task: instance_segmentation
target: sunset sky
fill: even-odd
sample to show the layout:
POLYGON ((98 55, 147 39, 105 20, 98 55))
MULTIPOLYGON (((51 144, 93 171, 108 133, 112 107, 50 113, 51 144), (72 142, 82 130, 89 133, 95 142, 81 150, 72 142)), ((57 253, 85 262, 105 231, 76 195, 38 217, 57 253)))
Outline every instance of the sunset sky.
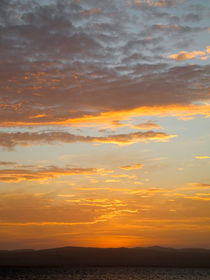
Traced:
POLYGON ((210 29, 210 0, 199 0, 0 0, 0 195, 0 249, 45 248, 68 246, 118 247, 152 246, 189 247, 210 248, 210 29))

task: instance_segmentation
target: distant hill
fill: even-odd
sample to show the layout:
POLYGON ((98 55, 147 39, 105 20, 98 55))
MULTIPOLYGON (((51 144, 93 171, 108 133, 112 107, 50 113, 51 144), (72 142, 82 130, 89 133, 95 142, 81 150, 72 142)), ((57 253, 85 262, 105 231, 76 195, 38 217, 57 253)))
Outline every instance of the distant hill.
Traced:
POLYGON ((181 267, 204 268, 210 268, 210 250, 204 249, 174 249, 155 246, 146 248, 141 247, 133 248, 99 248, 67 247, 50 249, 40 250, 26 250, 4 251, 0 251, 0 266, 144 266, 167 267, 181 267))

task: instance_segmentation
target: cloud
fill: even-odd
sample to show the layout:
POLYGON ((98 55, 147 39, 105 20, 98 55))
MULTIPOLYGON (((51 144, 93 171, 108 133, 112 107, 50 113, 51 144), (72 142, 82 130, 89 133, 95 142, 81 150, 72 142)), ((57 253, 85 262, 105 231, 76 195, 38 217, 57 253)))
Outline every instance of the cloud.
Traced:
POLYGON ((205 54, 205 52, 199 51, 185 52, 187 51, 181 51, 180 53, 176 54, 169 55, 169 58, 179 61, 187 60, 195 58, 200 56, 204 56, 205 54))
POLYGON ((104 181, 107 183, 115 183, 120 182, 120 180, 112 179, 108 179, 104 181))
MULTIPOLYGON (((190 33, 194 34, 204 32, 208 33, 209 29, 208 27, 194 27, 187 25, 182 25, 175 23, 167 23, 169 24, 161 23, 157 23, 159 24, 154 24, 150 26, 144 31, 143 30, 142 35, 146 35, 147 32, 149 36, 155 32, 155 31, 162 35, 167 36, 171 38, 175 37, 180 35, 185 36, 189 35, 190 33)), ((189 43, 185 42, 186 43, 184 44, 184 42, 179 42, 181 45, 189 45, 189 43)), ((179 45, 178 43, 177 41, 177 45, 179 45)))
POLYGON ((84 205, 91 206, 96 206, 101 208, 113 207, 118 206, 116 207, 122 206, 126 206, 126 202, 125 204, 123 201, 115 199, 101 198, 79 198, 77 199, 68 199, 64 201, 66 202, 70 202, 78 204, 82 206, 84 205))
MULTIPOLYGON (((120 193, 128 195, 136 195, 145 197, 150 197, 155 195, 159 193, 170 193, 170 191, 165 189, 157 188, 128 188, 110 187, 78 187, 74 189, 85 192, 87 191, 91 191, 104 192, 104 191, 108 193, 120 193)), ((143 183, 141 182, 135 182, 132 184, 137 185, 141 185, 142 187, 143 183)))
POLYGON ((207 56, 210 52, 210 50, 209 52, 210 47, 207 47, 206 50, 202 51, 193 51, 189 52, 185 51, 182 51, 176 54, 172 54, 168 56, 169 58, 179 61, 189 60, 191 59, 198 58, 202 60, 206 60, 206 59, 210 58, 209 56, 207 56))
POLYGON ((112 177, 117 178, 123 178, 136 179, 136 175, 121 174, 120 174, 116 174, 112 175, 112 177))
POLYGON ((94 140, 95 142, 104 143, 111 143, 121 145, 126 145, 135 143, 140 142, 145 142, 145 143, 149 141, 162 142, 166 142, 171 138, 176 137, 176 135, 170 135, 166 133, 162 132, 146 131, 148 132, 136 132, 128 134, 109 135, 109 136, 93 138, 96 140, 94 140))
MULTIPOLYGON (((160 115, 162 107, 170 116, 170 108, 176 105, 178 111, 173 113, 178 115, 180 107, 184 106, 187 114, 195 104, 205 104, 208 99, 208 89, 209 83, 206 78, 209 72, 209 65, 191 65, 174 68, 173 63, 162 54, 174 52, 174 46, 179 43, 192 43, 189 39, 197 38, 195 34, 204 32, 208 29, 198 22, 191 26, 183 26, 177 23, 171 23, 175 11, 170 7, 180 1, 139 1, 145 3, 143 12, 142 7, 137 11, 122 1, 107 1, 105 5, 102 1, 53 1, 44 2, 40 0, 23 2, 16 0, 1 5, 2 16, 1 21, 1 43, 0 51, 2 55, 0 73, 2 90, 0 94, 0 126, 57 125, 73 124, 80 120, 88 119, 107 114, 138 110, 139 114, 147 109, 151 112, 158 106, 160 115), (167 7, 158 19, 158 25, 155 20, 150 23, 143 20, 139 13, 145 14, 148 19, 148 13, 158 10, 160 6, 167 7), (206 83, 205 87, 197 87, 206 83)), ((203 112, 201 106, 197 106, 197 111, 203 112)))
POLYGON ((102 137, 84 136, 77 135, 66 132, 44 132, 40 133, 36 132, 28 133, 30 132, 0 132, 0 146, 10 149, 15 147, 17 145, 26 146, 44 144, 55 144, 59 142, 64 143, 74 143, 78 142, 95 143, 100 143, 104 144, 108 143, 120 145, 127 145, 139 142, 147 142, 151 141, 160 142, 166 142, 171 138, 176 137, 176 135, 172 135, 162 132, 146 131, 148 132, 136 132, 128 134, 115 134, 102 137))
POLYGON ((198 196, 194 195, 196 196, 186 196, 187 199, 199 200, 204 201, 210 201, 210 197, 206 197, 198 196))
POLYGON ((191 191, 189 190, 200 190, 204 189, 202 190, 210 189, 210 184, 198 182, 193 182, 191 183, 190 183, 186 186, 178 188, 176 189, 179 190, 183 190, 183 191, 187 190, 191 191))
POLYGON ((50 194, 44 194, 37 196, 35 194, 23 193, 4 194, 3 192, 0 199, 1 205, 1 219, 0 224, 6 226, 26 226, 30 227, 37 226, 62 226, 93 225, 99 223, 105 222, 117 216, 128 214, 137 213, 133 207, 128 207, 125 202, 114 198, 102 198, 98 197, 94 198, 82 197, 78 197, 73 199, 57 198, 50 194))
POLYGON ((147 122, 138 124, 132 125, 133 128, 145 130, 150 129, 160 129, 161 127, 160 125, 156 124, 156 123, 149 120, 147 122))
POLYGON ((210 159, 210 156, 197 156, 194 158, 199 159, 210 159))
POLYGON ((163 0, 158 0, 160 1, 154 0, 156 1, 152 0, 136 0, 130 3, 134 4, 133 5, 141 7, 142 6, 159 7, 170 7, 174 5, 176 4, 174 3, 179 1, 163 0))
POLYGON ((142 167, 145 165, 141 164, 137 163, 137 164, 128 165, 119 167, 120 169, 127 170, 131 170, 144 168, 142 167))
POLYGON ((65 121, 59 124, 67 125, 80 126, 93 126, 104 124, 108 124, 111 126, 119 126, 119 121, 121 121, 136 117, 145 116, 154 116, 165 117, 167 116, 176 117, 180 119, 190 119, 194 117, 199 115, 209 117, 210 115, 210 104, 200 105, 191 104, 193 105, 188 105, 172 104, 174 105, 156 106, 143 106, 128 110, 112 111, 106 112, 96 115, 86 115, 86 116, 65 121))
POLYGON ((17 163, 16 162, 4 161, 0 161, 0 166, 12 165, 16 165, 17 163))
MULTIPOLYGON (((60 126, 99 126, 102 124, 108 125, 112 127, 119 126, 119 121, 127 120, 131 118, 143 116, 152 116, 165 117, 167 116, 176 117, 180 119, 189 119, 193 118, 197 116, 201 116, 210 117, 210 107, 209 102, 205 104, 195 104, 183 105, 179 104, 148 106, 143 106, 131 109, 125 110, 120 110, 104 112, 96 114, 90 114, 92 113, 85 114, 79 117, 75 117, 71 118, 66 117, 58 120, 56 116, 51 116, 51 119, 46 120, 42 119, 36 119, 36 121, 30 117, 30 120, 24 120, 18 121, 13 120, 8 122, 2 120, 1 127, 30 126, 45 126, 49 125, 60 126)), ((209 95, 207 93, 206 97, 209 95)))
POLYGON ((91 16, 96 14, 100 14, 101 13, 101 9, 95 8, 91 9, 90 9, 82 11, 81 14, 83 16, 91 16))
POLYGON ((189 13, 185 15, 184 14, 183 19, 186 21, 197 22, 201 20, 202 19, 201 15, 200 15, 196 13, 189 13))
POLYGON ((84 175, 96 174, 102 169, 92 168, 62 168, 54 166, 44 167, 40 167, 36 168, 35 165, 33 168, 27 169, 22 168, 8 169, 1 169, 0 172, 0 181, 3 182, 11 182, 30 181, 43 180, 61 177, 61 176, 65 176, 84 175))
POLYGON ((202 189, 208 188, 206 189, 210 188, 210 184, 197 182, 194 182, 190 184, 192 187, 202 188, 200 189, 204 188, 202 189))

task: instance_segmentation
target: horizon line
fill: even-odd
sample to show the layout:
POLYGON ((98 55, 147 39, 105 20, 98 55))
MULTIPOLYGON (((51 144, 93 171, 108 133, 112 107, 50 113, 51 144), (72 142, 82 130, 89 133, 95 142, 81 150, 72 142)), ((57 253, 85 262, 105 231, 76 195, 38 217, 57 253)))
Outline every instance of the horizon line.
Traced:
POLYGON ((11 252, 14 251, 34 251, 51 250, 56 249, 73 248, 92 249, 139 249, 163 249, 180 250, 184 250, 188 249, 193 250, 210 250, 210 248, 205 247, 171 247, 155 245, 149 246, 143 246, 127 247, 123 246, 117 247, 103 247, 85 246, 74 246, 69 245, 69 246, 54 247, 44 248, 37 248, 39 249, 33 248, 29 248, 11 249, 1 249, 0 247, 0 252, 5 251, 11 252))

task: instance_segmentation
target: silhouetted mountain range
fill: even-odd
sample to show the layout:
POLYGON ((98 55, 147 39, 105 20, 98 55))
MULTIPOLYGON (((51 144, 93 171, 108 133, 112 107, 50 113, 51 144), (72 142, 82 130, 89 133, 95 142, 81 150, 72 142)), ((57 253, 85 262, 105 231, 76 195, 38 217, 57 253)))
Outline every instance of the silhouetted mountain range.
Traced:
POLYGON ((104 248, 72 247, 68 247, 39 250, 26 250, 4 251, 0 251, 0 266, 98 266, 145 266, 168 267, 187 267, 206 268, 210 268, 210 250, 206 249, 177 249, 154 246, 146 248, 142 247, 132 248, 104 248))

